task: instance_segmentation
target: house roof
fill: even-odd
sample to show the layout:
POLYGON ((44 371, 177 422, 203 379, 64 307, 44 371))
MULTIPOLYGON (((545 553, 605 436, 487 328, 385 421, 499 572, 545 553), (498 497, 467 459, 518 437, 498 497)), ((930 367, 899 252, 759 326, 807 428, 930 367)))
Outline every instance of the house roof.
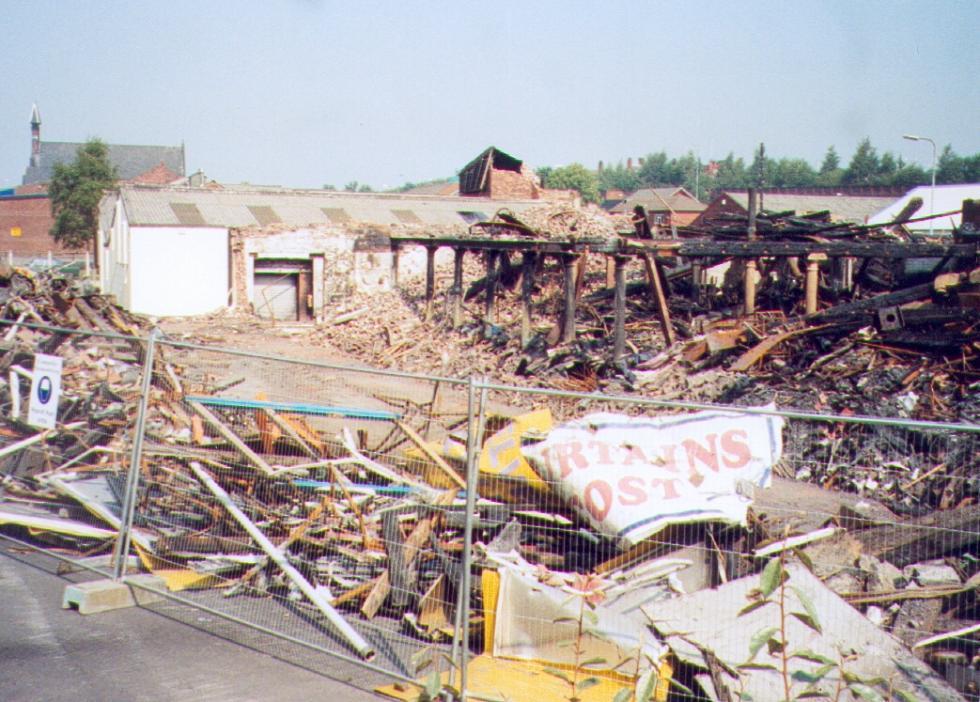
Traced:
MULTIPOLYGON (((970 199, 980 200, 980 182, 972 184, 943 185, 935 187, 935 197, 933 202, 931 186, 922 186, 912 189, 901 198, 894 201, 870 217, 868 224, 883 224, 892 222, 913 198, 920 198, 923 204, 912 216, 913 220, 931 215, 961 210, 963 200, 970 199)), ((936 218, 933 223, 933 231, 950 231, 961 224, 961 214, 956 214, 947 217, 936 218)), ((927 233, 930 228, 930 220, 906 223, 904 227, 915 232, 927 233)))
MULTIPOLYGON (((108 144, 108 152, 110 163, 117 168, 118 177, 122 180, 131 180, 162 164, 179 177, 185 174, 184 157, 184 146, 125 145, 108 144)), ((46 182, 52 179, 55 164, 73 162, 82 143, 40 141, 39 166, 29 165, 23 177, 23 184, 46 182)))
MULTIPOLYGON (((831 220, 840 222, 863 223, 872 215, 892 202, 892 198, 888 197, 794 194, 772 193, 764 192, 762 196, 762 209, 772 212, 794 211, 798 214, 829 211, 831 220)), ((748 209, 748 195, 746 191, 725 191, 718 197, 729 197, 744 209, 748 209)))
POLYGON ((648 212, 659 212, 663 211, 676 212, 702 212, 707 206, 698 200, 685 188, 678 186, 671 187, 645 188, 636 191, 609 209, 613 212, 628 212, 633 210, 635 206, 640 205, 648 212))
POLYGON ((354 193, 311 190, 258 189, 243 190, 124 185, 119 190, 130 226, 202 226, 240 228, 279 225, 294 227, 349 224, 458 226, 461 232, 471 223, 490 219, 498 210, 505 208, 517 213, 540 204, 540 201, 425 196, 379 193, 354 193))

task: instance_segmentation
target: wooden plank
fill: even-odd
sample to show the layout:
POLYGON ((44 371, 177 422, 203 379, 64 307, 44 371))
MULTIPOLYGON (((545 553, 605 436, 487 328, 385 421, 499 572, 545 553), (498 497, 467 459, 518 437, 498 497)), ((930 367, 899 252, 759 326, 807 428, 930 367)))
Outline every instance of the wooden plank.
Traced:
POLYGON ((227 440, 244 456, 265 475, 271 477, 276 473, 275 469, 253 450, 239 437, 209 410, 198 402, 192 400, 187 403, 201 418, 227 440))
POLYGON ((465 489, 466 486, 465 481, 454 469, 426 443, 419 434, 407 424, 400 420, 396 420, 396 424, 409 440, 431 461, 436 465, 439 470, 461 489, 465 489))
POLYGON ((743 354, 728 370, 735 372, 744 372, 760 360, 776 346, 792 338, 816 332, 826 328, 832 325, 822 325, 786 331, 768 336, 743 354))
POLYGON ((362 658, 369 659, 373 657, 375 652, 367 641, 342 617, 313 585, 286 558, 282 551, 276 548, 262 532, 234 502, 224 489, 216 482, 200 464, 192 461, 188 465, 202 484, 213 494, 229 513, 269 557, 328 620, 337 633, 343 637, 362 658))
POLYGON ((947 553, 959 552, 980 541, 980 505, 972 505, 951 510, 937 511, 925 516, 876 527, 855 533, 854 537, 862 543, 865 552, 900 567, 940 557, 947 553))
POLYGON ((676 336, 672 326, 669 309, 661 282, 658 266, 655 259, 649 255, 644 255, 643 259, 648 279, 654 298, 659 318, 668 348, 676 342, 676 336))
MULTIPOLYGON (((401 546, 401 557, 404 564, 411 563, 423 545, 428 541, 434 526, 435 516, 430 516, 420 520, 401 546)), ((368 619, 373 618, 389 596, 392 588, 392 579, 390 573, 390 569, 386 569, 373 585, 369 594, 361 608, 361 613, 368 619)), ((453 503, 458 492, 455 488, 439 494, 434 503, 435 506, 447 506, 453 503)))

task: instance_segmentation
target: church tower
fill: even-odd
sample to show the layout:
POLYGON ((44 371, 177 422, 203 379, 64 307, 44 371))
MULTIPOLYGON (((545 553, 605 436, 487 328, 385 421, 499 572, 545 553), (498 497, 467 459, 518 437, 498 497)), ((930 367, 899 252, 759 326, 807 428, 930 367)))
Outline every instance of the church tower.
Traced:
POLYGON ((41 148, 40 135, 41 120, 38 107, 35 103, 32 110, 31 123, 32 144, 31 151, 31 166, 35 168, 40 167, 40 152, 41 148))

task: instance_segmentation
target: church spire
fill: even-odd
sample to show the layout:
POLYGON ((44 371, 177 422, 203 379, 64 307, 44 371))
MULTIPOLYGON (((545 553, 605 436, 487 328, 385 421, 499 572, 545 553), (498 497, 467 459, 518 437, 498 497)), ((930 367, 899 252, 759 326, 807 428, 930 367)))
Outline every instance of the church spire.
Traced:
POLYGON ((40 163, 40 149, 41 151, 40 133, 41 119, 38 107, 35 102, 32 109, 31 124, 32 143, 31 156, 31 166, 35 167, 39 167, 40 163))

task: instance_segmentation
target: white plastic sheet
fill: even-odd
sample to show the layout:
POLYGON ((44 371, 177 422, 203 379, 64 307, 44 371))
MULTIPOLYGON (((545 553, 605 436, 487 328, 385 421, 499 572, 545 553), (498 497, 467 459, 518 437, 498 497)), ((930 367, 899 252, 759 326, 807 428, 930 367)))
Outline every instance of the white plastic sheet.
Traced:
POLYGON ((524 453, 539 474, 553 484, 564 500, 597 530, 630 546, 672 524, 715 520, 744 524, 752 490, 743 489, 747 485, 764 488, 771 484, 772 468, 782 455, 782 417, 722 411, 707 411, 694 414, 663 417, 635 417, 606 413, 589 415, 554 428, 542 442, 524 447, 524 453))

